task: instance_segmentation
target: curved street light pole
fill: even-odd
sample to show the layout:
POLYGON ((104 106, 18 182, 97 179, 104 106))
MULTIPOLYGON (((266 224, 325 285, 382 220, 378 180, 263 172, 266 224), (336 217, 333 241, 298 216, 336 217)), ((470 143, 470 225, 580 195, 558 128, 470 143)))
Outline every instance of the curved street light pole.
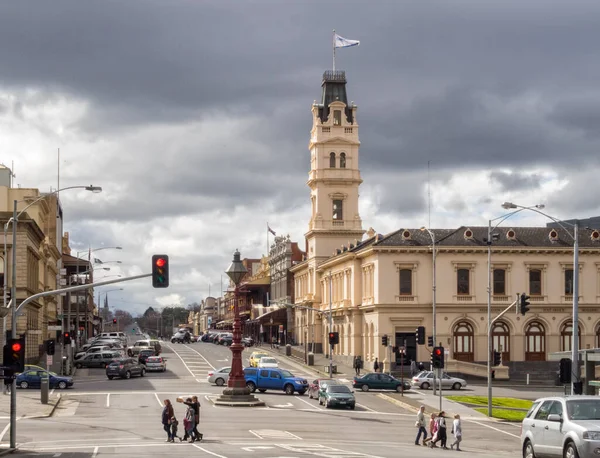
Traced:
MULTIPOLYGON (((431 239, 432 243, 432 333, 434 346, 436 346, 437 339, 436 328, 436 259, 436 244, 435 233, 427 227, 421 227, 420 230, 428 233, 431 239)), ((433 385, 432 387, 434 396, 436 393, 436 379, 434 375, 433 380, 433 385)), ((441 369, 439 374, 440 380, 440 410, 442 410, 441 399, 442 394, 441 391, 441 369)))

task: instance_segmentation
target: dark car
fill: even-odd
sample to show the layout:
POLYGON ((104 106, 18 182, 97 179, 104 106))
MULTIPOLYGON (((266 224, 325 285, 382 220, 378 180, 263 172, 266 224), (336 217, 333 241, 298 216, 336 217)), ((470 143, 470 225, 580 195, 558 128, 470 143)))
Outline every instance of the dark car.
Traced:
POLYGON ((156 356, 156 354, 155 350, 149 349, 144 349, 146 350, 141 350, 138 355, 138 360, 140 363, 145 365, 148 358, 149 357, 156 356))
POLYGON ((380 373, 370 373, 360 377, 354 377, 353 382, 353 386, 364 391, 369 391, 369 389, 394 390, 400 392, 402 391, 402 385, 405 392, 410 389, 410 383, 406 381, 402 381, 386 374, 380 373))
POLYGON ((33 369, 35 370, 27 370, 16 377, 16 386, 24 389, 31 388, 40 388, 41 384, 41 379, 49 374, 49 388, 53 389, 54 388, 65 389, 74 385, 72 377, 60 376, 53 372, 47 372, 43 370, 33 369))
POLYGON ((229 335, 225 335, 220 338, 219 343, 221 345, 228 346, 232 345, 233 337, 231 334, 227 334, 229 335))
POLYGON ((116 359, 122 358, 123 354, 119 351, 104 351, 104 352, 89 354, 75 361, 75 367, 80 368, 84 367, 88 367, 105 368, 109 364, 116 359))
POLYGON ((342 383, 336 379, 326 378, 316 379, 310 384, 308 389, 309 399, 319 399, 319 392, 324 390, 327 385, 341 385, 342 383))
POLYGON ((328 384, 325 389, 319 392, 318 398, 320 406, 324 404, 326 408, 335 407, 347 407, 354 410, 356 402, 353 392, 346 385, 334 385, 328 384))
POLYGON ((112 380, 113 378, 118 377, 128 379, 136 375, 141 377, 145 376, 146 370, 143 364, 141 364, 137 361, 132 358, 124 358, 111 362, 106 368, 106 374, 108 378, 112 380))
POLYGON ((250 347, 254 345, 254 339, 251 337, 245 337, 241 339, 241 343, 246 347, 250 347))

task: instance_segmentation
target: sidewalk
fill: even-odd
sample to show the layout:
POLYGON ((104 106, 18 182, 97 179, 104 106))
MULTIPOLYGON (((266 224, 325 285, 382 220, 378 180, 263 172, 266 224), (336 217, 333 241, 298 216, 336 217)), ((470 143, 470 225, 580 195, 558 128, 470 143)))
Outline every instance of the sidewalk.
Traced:
MULTIPOLYGON (((60 395, 56 392, 49 394, 48 404, 42 404, 40 399, 41 395, 40 390, 36 389, 26 390, 17 389, 17 418, 39 418, 51 416, 60 400, 60 395)), ((5 395, 0 392, 0 417, 9 417, 10 413, 10 394, 5 395)))

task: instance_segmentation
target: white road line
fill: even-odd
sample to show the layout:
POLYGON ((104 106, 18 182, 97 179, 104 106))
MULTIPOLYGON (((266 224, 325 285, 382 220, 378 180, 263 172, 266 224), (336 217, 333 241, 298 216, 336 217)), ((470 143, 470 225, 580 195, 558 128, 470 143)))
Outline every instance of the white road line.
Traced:
POLYGON ((50 396, 53 395, 53 394, 55 390, 56 389, 52 389, 49 394, 50 396))
POLYGON ((312 408, 320 411, 324 410, 323 408, 319 407, 318 407, 314 404, 307 401, 300 397, 299 397, 295 399, 297 399, 307 404, 312 407, 312 408))
POLYGON ((5 427, 0 434, 0 443, 3 440, 4 436, 10 427, 10 421, 5 427))
POLYGON ((93 451, 92 456, 91 458, 96 458, 96 457, 98 453, 99 448, 100 447, 96 446, 93 451))
POLYGON ((463 421, 474 423, 488 428, 496 431, 510 436, 515 438, 520 439, 520 436, 510 433, 486 424, 484 423, 472 420, 466 420, 466 419, 463 421))
POLYGON ((106 406, 107 408, 110 407, 110 393, 108 393, 107 396, 106 402, 106 406))
POLYGON ((362 404, 356 403, 356 405, 361 407, 368 411, 372 412, 376 412, 375 410, 368 407, 362 404))
POLYGON ((215 368, 201 353, 194 349, 189 347, 187 347, 187 345, 184 346, 198 355, 214 370, 215 370, 215 368))
POLYGON ((157 393, 154 393, 155 396, 157 401, 162 408, 163 406, 163 401, 162 403, 157 393))
POLYGON ((228 458, 223 455, 220 455, 213 452, 207 450, 195 444, 191 444, 195 447, 201 450, 206 453, 216 457, 219 458, 228 458))
MULTIPOLYGON (((112 395, 146 395, 150 394, 167 395, 177 395, 180 393, 171 391, 167 392, 151 391, 112 391, 108 392, 106 391, 104 392, 73 392, 65 393, 63 397, 66 398, 76 396, 103 396, 110 393, 112 395)), ((201 393, 197 393, 197 395, 209 395, 215 393, 207 393, 203 392, 201 393)))
POLYGON ((195 375, 190 368, 179 354, 169 346, 170 349, 173 350, 177 357, 178 357, 189 372, 194 378, 196 377, 195 375))

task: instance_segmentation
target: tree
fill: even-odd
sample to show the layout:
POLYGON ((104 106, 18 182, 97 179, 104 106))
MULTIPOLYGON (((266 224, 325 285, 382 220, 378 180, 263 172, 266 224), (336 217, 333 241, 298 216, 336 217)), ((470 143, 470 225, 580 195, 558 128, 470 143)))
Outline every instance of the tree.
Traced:
POLYGON ((117 309, 114 313, 114 317, 117 318, 118 325, 120 329, 121 330, 125 328, 127 326, 133 323, 133 321, 134 321, 132 316, 129 312, 122 310, 117 309))

